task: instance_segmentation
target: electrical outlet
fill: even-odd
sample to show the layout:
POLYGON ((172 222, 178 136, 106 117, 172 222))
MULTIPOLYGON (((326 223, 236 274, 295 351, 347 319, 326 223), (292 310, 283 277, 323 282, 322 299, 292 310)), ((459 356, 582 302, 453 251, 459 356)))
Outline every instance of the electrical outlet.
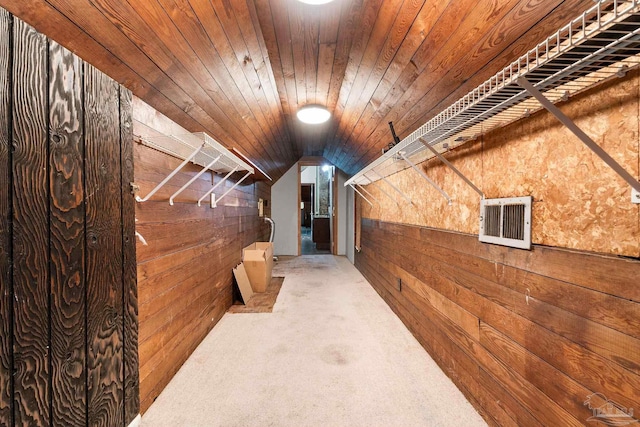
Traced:
POLYGON ((214 193, 211 193, 210 207, 212 208, 216 208, 217 206, 216 202, 215 195, 214 193))
POLYGON ((632 193, 631 195, 632 203, 636 204, 640 204, 640 192, 634 188, 632 186, 632 193))

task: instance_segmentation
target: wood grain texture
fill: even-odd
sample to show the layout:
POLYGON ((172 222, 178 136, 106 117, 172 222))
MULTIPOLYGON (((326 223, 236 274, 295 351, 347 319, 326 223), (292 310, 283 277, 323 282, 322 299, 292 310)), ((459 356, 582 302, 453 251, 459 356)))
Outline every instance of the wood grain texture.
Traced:
POLYGON ((48 134, 47 39, 25 23, 15 19, 13 41, 13 168, 13 239, 14 341, 14 422, 18 425, 50 425, 50 405, 49 294, 49 241, 48 134))
MULTIPOLYGON (((258 197, 267 200, 266 215, 270 215, 270 185, 266 182, 247 182, 235 188, 215 210, 205 206, 198 207, 195 202, 212 184, 212 175, 204 174, 191 186, 192 192, 185 192, 172 207, 167 203, 168 196, 200 170, 190 164, 173 178, 166 194, 159 194, 158 199, 136 204, 136 230, 145 238, 145 243, 138 239, 137 249, 139 296, 140 403, 144 413, 199 343, 232 304, 232 269, 240 262, 242 248, 255 241, 267 241, 269 234, 268 224, 258 217, 258 197)), ((179 164, 179 160, 140 144, 134 144, 135 180, 143 192, 155 185, 159 176, 165 175, 179 164)), ((236 177, 223 185, 218 194, 222 194, 234 184, 236 177)))
MULTIPOLYGON (((448 160, 470 180, 480 187, 487 198, 529 195, 533 197, 532 226, 532 242, 542 245, 634 257, 640 256, 640 232, 638 207, 629 203, 629 186, 548 113, 543 111, 528 118, 484 135, 477 141, 445 154, 448 160), (505 165, 513 172, 505 175, 505 165), (567 141, 558 147, 555 141, 567 141)), ((390 176, 389 180, 413 200, 413 208, 402 202, 398 204, 381 192, 391 188, 380 180, 366 189, 381 202, 373 208, 366 204, 362 205, 365 216, 386 221, 399 222, 470 233, 478 233, 478 195, 437 158, 421 164, 427 175, 456 200, 451 205, 434 189, 427 185, 414 170, 409 169, 390 176)), ((635 70, 624 78, 612 80, 602 86, 573 97, 561 106, 563 111, 633 174, 637 173, 640 155, 638 129, 640 121, 639 108, 640 74, 635 70)), ((593 269, 587 264, 584 277, 604 291, 611 281, 606 275, 617 276, 617 270, 593 269)), ((543 268, 560 270, 568 257, 562 256, 543 268)), ((626 295, 637 301, 636 287, 624 291, 626 295)), ((597 310, 600 305, 583 305, 582 310, 597 310)), ((522 254, 518 259, 537 256, 522 254)))
MULTIPOLYGON (((404 293, 388 293, 389 289, 384 280, 380 280, 388 275, 387 271, 382 265, 377 265, 375 260, 367 254, 363 250, 362 257, 369 268, 376 272, 373 276, 367 269, 367 276, 378 292, 395 306, 396 312, 409 321, 407 325, 410 329, 417 332, 436 347, 441 346, 449 348, 454 358, 460 353, 467 355, 469 360, 476 364, 476 368, 470 367, 465 368, 473 371, 483 367, 503 384, 507 384, 511 393, 518 399, 525 411, 531 411, 539 419, 539 423, 543 425, 566 425, 579 426, 583 424, 573 417, 542 392, 518 375, 514 373, 494 356, 486 351, 482 346, 477 345, 460 329, 451 323, 446 321, 442 314, 428 305, 420 304, 410 292, 404 293), (431 339, 425 331, 433 331, 431 339)), ((446 371, 454 381, 460 383, 459 374, 464 365, 459 366, 451 365, 446 371)), ((485 408, 480 407, 479 411, 489 420, 493 417, 485 408)), ((472 397, 469 402, 478 406, 476 399, 472 397)), ((470 385, 462 382, 462 391, 470 385)), ((485 393, 491 394, 491 390, 484 390, 485 393)))
POLYGON ((322 155, 350 175, 375 158, 391 140, 387 122, 393 121, 400 137, 406 136, 419 126, 594 4, 592 0, 479 0, 434 1, 416 0, 368 0, 332 2, 320 8, 285 0, 218 1, 172 0, 151 0, 144 2, 105 0, 26 0, 20 1, 0 0, 3 5, 129 87, 134 93, 191 131, 205 130, 228 147, 239 147, 276 179, 303 155, 322 155), (325 126, 304 126, 295 119, 297 110, 308 103, 326 104, 333 116, 325 126))
POLYGON ((356 254, 356 265, 459 387, 471 391, 471 401, 485 417, 501 425, 582 425, 592 412, 582 404, 588 395, 597 392, 632 408, 640 390, 640 376, 637 370, 637 340, 631 326, 640 312, 640 304, 625 297, 635 280, 632 272, 640 267, 639 261, 574 252, 568 253, 561 249, 536 247, 530 252, 483 244, 473 236, 426 228, 375 221, 364 218, 362 222, 362 252, 356 254), (583 266, 593 264, 589 274, 616 270, 620 278, 605 291, 583 289, 583 266), (580 294, 584 305, 595 306, 578 310, 570 301, 580 294), (550 270, 544 265, 558 265, 562 259, 562 270, 550 270), (402 291, 397 291, 396 278, 402 279, 402 291), (518 262, 520 254, 535 262, 518 262), (499 401, 500 412, 494 404, 499 401), (555 298, 545 296, 551 292, 555 298))
POLYGON ((124 425, 126 413, 123 391, 124 359, 128 362, 129 414, 138 412, 137 340, 134 206, 128 183, 133 180, 132 123, 131 93, 126 90, 121 93, 118 84, 81 60, 71 52, 0 9, 0 388, 0 425, 49 426, 124 425), (128 355, 123 352, 124 327, 131 329, 127 337, 128 355), (128 277, 126 299, 124 277, 128 277))
POLYGON ((12 188, 11 179, 11 115, 11 32, 12 16, 0 8, 0 425, 13 425, 13 389, 12 374, 13 370, 12 343, 12 274, 10 261, 12 257, 11 240, 11 192, 12 188))
POLYGON ((140 412, 139 383, 138 330, 138 290, 137 285, 135 233, 135 200, 131 190, 131 184, 134 180, 132 105, 132 94, 129 90, 120 87, 120 127, 121 163, 122 230, 123 248, 123 298, 124 322, 123 326, 124 340, 124 425, 129 425, 140 412))
POLYGON ((122 423, 124 410, 123 391, 123 263, 121 183, 120 162, 121 157, 120 138, 119 88, 117 84, 90 65, 85 64, 85 141, 86 267, 87 309, 87 386, 88 424, 98 426, 109 426, 122 423))
POLYGON ((49 124, 50 128, 49 143, 50 228, 51 330, 51 392, 52 396, 51 421, 53 425, 81 426, 86 424, 86 409, 85 332, 83 327, 85 317, 85 290, 84 270, 85 264, 84 199, 83 171, 84 167, 83 104, 82 61, 57 43, 51 42, 49 46, 49 124))

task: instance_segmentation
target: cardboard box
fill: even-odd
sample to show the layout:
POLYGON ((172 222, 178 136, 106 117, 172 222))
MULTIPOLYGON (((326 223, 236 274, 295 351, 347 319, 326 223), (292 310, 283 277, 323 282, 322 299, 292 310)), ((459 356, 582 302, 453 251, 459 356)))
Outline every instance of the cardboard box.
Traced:
POLYGON ((233 273, 239 288, 245 306, 252 296, 253 292, 246 270, 242 262, 237 267, 233 269, 233 273))
POLYGON ((252 288, 254 292, 265 292, 271 280, 273 265, 273 244, 269 242, 256 242, 243 249, 242 259, 252 288))

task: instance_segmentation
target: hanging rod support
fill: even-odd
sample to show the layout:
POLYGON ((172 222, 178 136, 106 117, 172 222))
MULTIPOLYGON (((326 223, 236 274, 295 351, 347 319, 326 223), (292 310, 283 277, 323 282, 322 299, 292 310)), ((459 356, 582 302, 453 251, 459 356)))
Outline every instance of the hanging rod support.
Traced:
POLYGON ((374 206, 373 203, 368 200, 361 192, 357 190, 353 184, 349 184, 351 188, 367 202, 372 207, 374 206))
MULTIPOLYGON (((380 186, 379 189, 384 194, 397 205, 399 206, 398 202, 396 200, 390 193, 380 186)), ((367 174, 363 174, 363 177, 367 178, 370 182, 371 185, 373 182, 370 178, 365 175, 367 174)))
POLYGON ((603 149, 596 143, 585 133, 568 117, 547 98, 524 77, 518 77, 517 82, 528 92, 548 111, 552 114, 566 127, 575 135, 590 149, 599 157, 634 189, 640 192, 640 183, 630 174, 603 149))
POLYGON ((369 196, 376 202, 380 205, 380 201, 375 197, 360 184, 357 184, 363 192, 369 196))
POLYGON ((440 153, 426 141, 422 138, 419 138, 420 142, 425 146, 437 157, 448 167, 452 170, 471 187, 474 191, 480 195, 480 197, 484 199, 484 195, 482 191, 476 186, 454 166, 440 153))
POLYGON ((222 155, 221 154, 217 157, 210 163, 206 166, 197 174, 193 177, 184 185, 171 196, 169 200, 170 205, 173 205, 175 197, 176 197, 188 187, 203 174, 213 166, 220 159, 222 155))
POLYGON ((444 190, 428 177, 424 171, 419 168, 412 162, 407 158, 403 152, 399 152, 399 153, 406 163, 410 165, 412 169, 413 169, 417 172, 444 197, 446 198, 449 205, 451 205, 452 201, 448 194, 444 190))
POLYGON ((385 177, 376 171, 372 170, 375 174, 387 184, 390 186, 397 192, 410 204, 412 204, 412 200, 406 195, 396 186, 392 183, 385 177))
POLYGON ((197 201, 198 206, 201 206, 201 202, 208 196, 219 186, 227 180, 239 167, 240 166, 235 166, 226 176, 209 190, 197 201))
POLYGON ((157 192, 161 188, 174 176, 188 163, 198 154, 205 145, 204 142, 175 169, 152 190, 147 195, 146 197, 142 198, 136 195, 136 202, 145 202, 157 192))
POLYGON ((222 195, 219 199, 215 200, 215 196, 214 194, 214 199, 212 205, 212 207, 216 207, 218 202, 224 198, 226 196, 233 190, 241 183, 253 173, 249 171, 238 181, 228 190, 222 195))

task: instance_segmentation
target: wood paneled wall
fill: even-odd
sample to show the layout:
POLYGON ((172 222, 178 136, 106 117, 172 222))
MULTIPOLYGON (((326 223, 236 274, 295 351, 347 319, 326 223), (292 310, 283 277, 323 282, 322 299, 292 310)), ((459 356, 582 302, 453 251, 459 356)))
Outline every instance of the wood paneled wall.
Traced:
MULTIPOLYGON (((428 228, 362 219, 361 252, 356 254, 356 265, 458 387, 491 425, 510 426, 576 426, 585 424, 594 411, 584 402, 595 392, 629 408, 638 409, 640 392, 640 289, 638 285, 639 260, 539 246, 527 251, 480 243, 476 236, 428 228)), ((594 396, 591 406, 596 407, 605 402, 594 396)))
MULTIPOLYGON (((269 241, 269 225, 258 217, 258 198, 269 201, 263 212, 270 217, 270 185, 263 181, 253 182, 247 180, 237 187, 214 209, 209 207, 207 201, 199 208, 195 202, 212 186, 212 176, 207 172, 181 194, 173 206, 168 203, 169 196, 199 171, 199 167, 189 165, 174 177, 149 201, 136 204, 137 230, 146 243, 139 239, 137 244, 140 315, 140 347, 141 403, 142 411, 146 411, 188 357, 231 305, 233 296, 232 268, 240 262, 242 248, 255 241, 269 241)), ((180 160, 139 144, 135 146, 135 178, 142 197, 161 180, 180 164, 180 160)), ((215 193, 220 196, 235 183, 230 179, 215 193)), ((221 180, 221 176, 215 175, 215 181, 221 180)))
POLYGON ((137 342, 137 318, 133 197, 128 186, 133 176, 132 151, 131 93, 62 47, 0 9, 0 401, 0 425, 64 426, 109 426, 126 425, 139 413, 137 342))
MULTIPOLYGON (((405 170, 388 178, 411 198, 414 204, 396 203, 381 192, 380 182, 366 187, 380 201, 372 207, 358 198, 361 252, 356 254, 356 265, 427 350, 491 425, 507 426, 585 425, 594 408, 604 404, 601 395, 628 408, 640 408, 640 289, 637 285, 640 271, 640 210, 630 202, 630 187, 547 112, 538 112, 446 154, 449 160, 489 197, 533 196, 532 226, 533 251, 528 251, 480 243, 477 239, 479 196, 436 158, 420 165, 428 176, 454 198, 451 206, 413 170, 405 170)), ((574 97, 559 107, 635 176, 639 171, 640 74, 636 71, 574 97)))

